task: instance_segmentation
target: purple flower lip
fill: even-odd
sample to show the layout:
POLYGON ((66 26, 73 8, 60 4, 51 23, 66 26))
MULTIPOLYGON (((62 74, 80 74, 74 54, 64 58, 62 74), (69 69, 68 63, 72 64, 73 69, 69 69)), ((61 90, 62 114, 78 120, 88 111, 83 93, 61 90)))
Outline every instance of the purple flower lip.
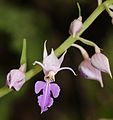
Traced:
POLYGON ((41 108, 41 113, 42 113, 48 110, 48 108, 52 106, 54 101, 53 98, 57 98, 58 97, 60 92, 60 88, 57 84, 49 82, 47 82, 37 81, 35 84, 35 93, 38 94, 42 89, 43 91, 43 93, 39 96, 38 97, 38 103, 41 108))

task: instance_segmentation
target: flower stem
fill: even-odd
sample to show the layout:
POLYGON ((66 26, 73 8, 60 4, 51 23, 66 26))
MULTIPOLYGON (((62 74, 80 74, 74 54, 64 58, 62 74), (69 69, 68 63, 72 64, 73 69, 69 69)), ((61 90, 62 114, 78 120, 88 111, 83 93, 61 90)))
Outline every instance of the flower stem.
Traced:
MULTIPOLYGON (((55 51, 56 56, 59 56, 72 45, 83 32, 91 25, 94 21, 105 9, 105 5, 108 5, 113 4, 113 0, 108 0, 106 1, 96 8, 94 11, 87 19, 84 23, 82 28, 79 33, 74 37, 76 38, 74 38, 71 36, 66 39, 55 51)), ((26 81, 27 81, 29 80, 42 70, 39 66, 35 66, 33 69, 29 70, 26 74, 26 81)), ((4 87, 0 89, 0 97, 2 97, 7 94, 11 92, 13 90, 11 90, 6 87, 4 87)))
POLYGON ((96 8, 93 12, 87 19, 84 23, 83 26, 83 27, 79 33, 78 32, 78 36, 80 36, 94 21, 94 19, 95 21, 97 17, 106 9, 105 6, 106 5, 108 5, 113 4, 113 0, 108 0, 106 1, 96 8))
POLYGON ((88 46, 93 46, 95 48, 95 52, 98 53, 100 53, 100 48, 93 42, 89 40, 85 39, 81 37, 78 37, 78 41, 79 40, 85 44, 90 45, 88 46))
POLYGON ((26 51, 26 39, 24 39, 23 42, 22 55, 21 53, 20 65, 27 64, 27 60, 26 51))

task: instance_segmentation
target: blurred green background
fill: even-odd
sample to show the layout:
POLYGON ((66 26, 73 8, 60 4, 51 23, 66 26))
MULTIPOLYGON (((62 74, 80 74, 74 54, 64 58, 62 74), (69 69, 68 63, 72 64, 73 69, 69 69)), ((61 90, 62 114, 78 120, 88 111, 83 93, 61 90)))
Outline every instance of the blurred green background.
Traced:
MULTIPOLYGON (((19 62, 21 53, 22 43, 23 38, 27 38, 28 58, 28 70, 32 67, 32 63, 36 60, 42 60, 43 43, 46 39, 48 40, 47 45, 49 53, 52 46, 55 50, 69 35, 68 32, 69 26, 71 21, 78 17, 78 10, 76 6, 76 0, 13 0, 0 0, 0 87, 5 85, 6 76, 10 69, 17 68, 19 67, 19 62)), ((84 79, 80 76, 77 68, 80 63, 83 59, 79 51, 74 48, 70 48, 67 54, 63 63, 63 66, 69 66, 73 68, 79 76, 74 77, 72 73, 68 71, 63 71, 56 75, 56 81, 61 88, 61 92, 59 97, 55 100, 54 104, 48 111, 41 115, 40 114, 40 108, 37 103, 37 98, 34 92, 34 85, 37 80, 43 80, 43 72, 40 73, 23 86, 23 88, 18 92, 13 92, 7 95, 0 99, 0 120, 113 120, 113 82, 107 74, 102 74, 103 76, 104 88, 101 88, 99 82, 84 79)), ((98 44, 103 50, 102 52, 109 58, 111 67, 111 71, 113 71, 113 27, 111 23, 111 19, 108 15, 107 12, 103 12, 90 27, 86 30, 82 36, 83 37, 91 40, 98 44)), ((82 11, 83 21, 93 12, 97 5, 97 0, 80 0, 79 2, 81 6, 82 11)), ((90 55, 94 54, 94 48, 81 44, 86 48, 90 55)))

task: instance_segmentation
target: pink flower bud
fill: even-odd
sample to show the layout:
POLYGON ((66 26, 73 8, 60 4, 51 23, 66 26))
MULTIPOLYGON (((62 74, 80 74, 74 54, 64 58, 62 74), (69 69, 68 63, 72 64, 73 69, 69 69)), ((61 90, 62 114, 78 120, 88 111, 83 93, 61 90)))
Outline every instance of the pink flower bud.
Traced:
POLYGON ((82 62, 81 63, 79 66, 79 70, 81 75, 88 79, 96 80, 100 82, 102 88, 103 86, 103 85, 101 73, 100 71, 91 65, 91 63, 90 58, 88 59, 86 59, 82 62))
POLYGON ((22 86, 25 82, 25 73, 18 69, 14 69, 12 70, 8 73, 6 83, 10 89, 13 88, 17 91, 19 91, 22 86))
POLYGON ((69 30, 69 34, 73 36, 74 38, 77 32, 78 33, 81 29, 83 24, 82 23, 82 16, 81 16, 77 19, 76 19, 72 22, 71 22, 69 30))
POLYGON ((112 79, 112 75, 111 72, 108 58, 103 54, 101 53, 95 53, 91 58, 91 64, 96 68, 101 71, 109 74, 112 79))

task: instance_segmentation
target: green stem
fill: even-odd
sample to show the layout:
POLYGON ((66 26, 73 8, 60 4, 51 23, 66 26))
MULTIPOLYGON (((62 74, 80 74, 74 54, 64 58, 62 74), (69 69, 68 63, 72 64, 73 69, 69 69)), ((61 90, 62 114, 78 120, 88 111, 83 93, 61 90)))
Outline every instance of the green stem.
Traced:
POLYGON ((113 0, 108 0, 106 1, 96 8, 93 12, 87 19, 84 23, 83 27, 79 33, 78 34, 79 37, 94 21, 105 9, 105 5, 108 5, 113 4, 113 0))
POLYGON ((81 16, 81 8, 78 2, 77 1, 77 5, 79 12, 79 16, 81 16))
POLYGON ((20 65, 26 64, 27 62, 26 49, 26 39, 24 39, 23 42, 22 55, 21 53, 20 65))
POLYGON ((95 48, 95 52, 98 53, 100 53, 100 48, 93 42, 89 40, 85 39, 81 37, 78 37, 78 41, 79 40, 85 44, 91 46, 93 46, 95 48))
POLYGON ((102 0, 98 0, 98 6, 102 4, 102 0))
MULTIPOLYGON (((66 39, 68 40, 66 40, 55 50, 55 54, 58 56, 59 56, 73 44, 77 39, 77 37, 78 37, 90 26, 93 22, 105 9, 104 4, 109 5, 113 3, 113 0, 108 0, 106 1, 95 9, 93 13, 89 16, 87 20, 84 22, 83 27, 79 33, 74 37, 76 38, 74 38, 71 36, 66 39)), ((26 81, 27 81, 29 80, 42 70, 39 66, 35 66, 33 69, 29 70, 26 74, 26 81)), ((4 87, 0 89, 0 97, 2 97, 7 94, 11 92, 13 90, 11 90, 6 87, 4 87)))

